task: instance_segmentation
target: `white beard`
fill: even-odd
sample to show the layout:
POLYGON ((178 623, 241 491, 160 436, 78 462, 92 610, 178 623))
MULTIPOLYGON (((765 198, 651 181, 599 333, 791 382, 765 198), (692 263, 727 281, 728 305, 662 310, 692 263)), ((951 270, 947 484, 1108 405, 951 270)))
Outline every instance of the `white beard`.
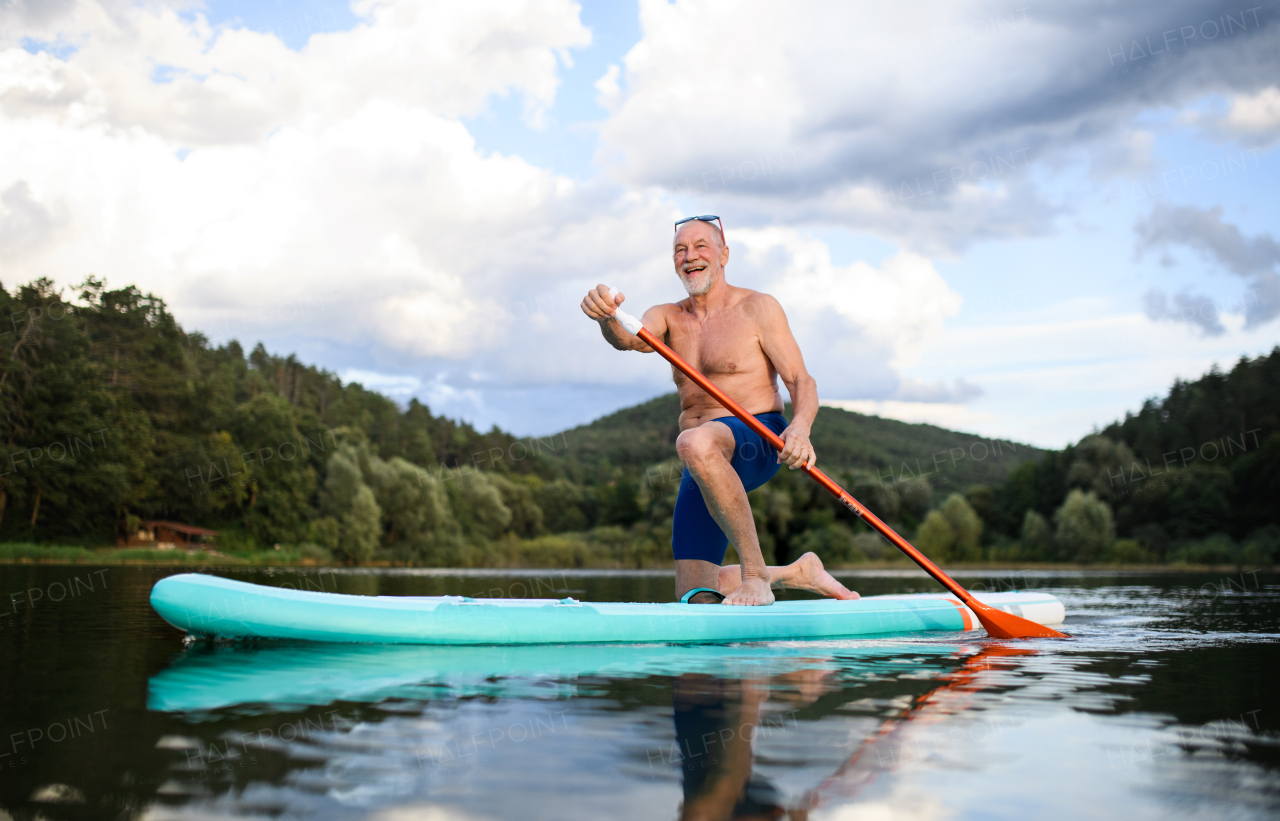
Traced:
POLYGON ((712 273, 709 268, 706 269, 704 277, 700 280, 682 276, 681 279, 682 284, 690 296, 699 296, 704 295, 710 290, 712 283, 712 273))

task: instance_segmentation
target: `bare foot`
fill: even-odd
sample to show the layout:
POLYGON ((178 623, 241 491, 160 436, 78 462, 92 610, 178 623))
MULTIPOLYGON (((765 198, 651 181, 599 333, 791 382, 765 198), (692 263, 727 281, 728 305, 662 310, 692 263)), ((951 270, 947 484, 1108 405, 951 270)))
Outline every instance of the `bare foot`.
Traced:
POLYGON ((797 574, 788 581, 788 586, 807 589, 838 600, 850 600, 860 598, 859 594, 847 588, 826 571, 819 557, 811 551, 801 556, 792 566, 797 574))
POLYGON ((721 604, 728 605, 739 605, 760 606, 774 604, 775 598, 767 580, 753 577, 744 580, 721 604))

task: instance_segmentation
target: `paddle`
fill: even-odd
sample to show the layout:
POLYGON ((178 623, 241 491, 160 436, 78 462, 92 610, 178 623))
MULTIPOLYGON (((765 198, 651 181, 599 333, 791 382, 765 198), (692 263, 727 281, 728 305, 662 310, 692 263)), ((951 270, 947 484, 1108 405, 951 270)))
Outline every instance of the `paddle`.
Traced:
MULTIPOLYGON (((880 533, 965 604, 973 612, 990 635, 1001 638, 1051 637, 1067 637, 1061 633, 1048 627, 986 605, 977 599, 820 470, 806 466, 800 467, 865 522, 880 533)), ((638 319, 615 307, 615 316, 627 331, 639 337, 780 452, 785 446, 784 442, 775 434, 708 380, 692 366, 646 329, 638 319)))

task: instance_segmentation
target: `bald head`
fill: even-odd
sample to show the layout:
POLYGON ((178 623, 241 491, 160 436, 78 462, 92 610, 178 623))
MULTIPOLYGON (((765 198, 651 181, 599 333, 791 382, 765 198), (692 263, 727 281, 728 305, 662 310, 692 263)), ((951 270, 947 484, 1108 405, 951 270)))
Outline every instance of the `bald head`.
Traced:
POLYGON ((707 238, 721 248, 725 247, 725 243, 718 226, 716 224, 694 219, 681 225, 673 240, 673 247, 683 241, 687 244, 692 244, 696 238, 707 238))

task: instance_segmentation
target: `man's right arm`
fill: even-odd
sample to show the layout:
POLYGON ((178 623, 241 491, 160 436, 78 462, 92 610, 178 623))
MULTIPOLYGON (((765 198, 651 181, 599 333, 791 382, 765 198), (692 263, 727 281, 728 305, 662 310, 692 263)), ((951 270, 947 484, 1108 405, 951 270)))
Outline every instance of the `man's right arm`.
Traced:
MULTIPOLYGON (((619 350, 633 350, 648 353, 654 350, 635 335, 628 332, 614 316, 618 306, 625 300, 625 296, 619 293, 614 297, 607 286, 601 283, 597 288, 588 292, 581 305, 583 312, 590 318, 598 322, 603 336, 612 346, 619 350)), ((645 328, 660 338, 665 334, 665 317, 659 307, 655 306, 646 311, 641 320, 645 328)))

